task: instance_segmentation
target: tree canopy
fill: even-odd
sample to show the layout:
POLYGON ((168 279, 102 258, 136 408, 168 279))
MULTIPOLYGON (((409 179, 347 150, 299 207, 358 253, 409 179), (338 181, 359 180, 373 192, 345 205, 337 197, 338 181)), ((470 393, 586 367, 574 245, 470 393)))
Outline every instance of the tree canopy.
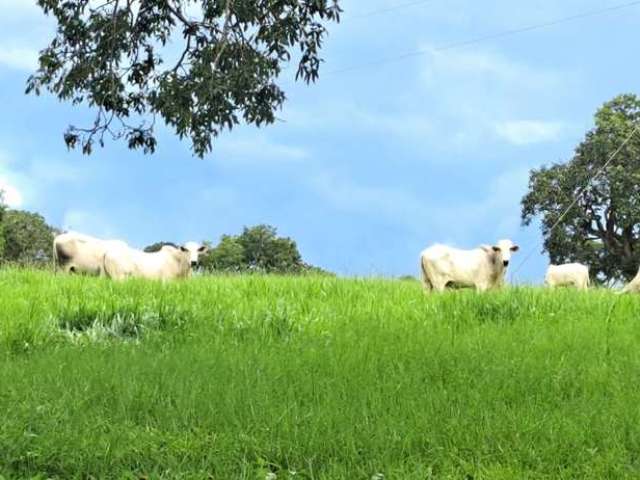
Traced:
POLYGON ((52 246, 55 229, 48 225, 43 217, 39 214, 26 211, 7 209, 3 217, 0 226, 1 237, 4 248, 0 255, 2 260, 20 264, 46 264, 52 261, 52 246))
POLYGON ((3 222, 5 215, 7 206, 4 202, 4 193, 0 188, 0 257, 1 259, 4 253, 5 240, 3 232, 3 222))
POLYGON ((43 89, 74 105, 87 105, 95 111, 95 119, 85 127, 69 126, 63 137, 69 148, 79 147, 89 155, 96 144, 104 146, 105 138, 125 139, 130 148, 153 152, 156 147, 155 121, 158 116, 181 137, 190 138, 194 153, 201 157, 211 150, 213 138, 242 121, 259 126, 275 122, 275 114, 285 100, 285 93, 275 82, 297 50, 295 77, 308 83, 317 80, 321 61, 320 51, 329 21, 339 21, 340 8, 336 0, 135 0, 36 0, 39 6, 56 20, 57 31, 49 46, 41 51, 38 70, 28 79, 26 91, 39 94, 43 89))
POLYGON ((584 140, 576 147, 573 158, 565 163, 557 163, 531 171, 528 192, 522 200, 522 220, 524 225, 529 225, 536 218, 540 217, 545 249, 549 254, 552 263, 578 261, 589 265, 593 277, 600 281, 629 280, 637 273, 640 261, 640 100, 636 95, 626 94, 617 97, 603 105, 595 114, 595 127, 586 133, 584 140))
POLYGON ((268 225, 259 225, 251 227, 245 227, 240 235, 223 235, 217 246, 210 249, 209 253, 201 260, 206 270, 228 272, 238 272, 253 271, 267 273, 327 273, 316 267, 312 267, 303 261, 295 241, 287 237, 278 237, 276 228, 268 225))

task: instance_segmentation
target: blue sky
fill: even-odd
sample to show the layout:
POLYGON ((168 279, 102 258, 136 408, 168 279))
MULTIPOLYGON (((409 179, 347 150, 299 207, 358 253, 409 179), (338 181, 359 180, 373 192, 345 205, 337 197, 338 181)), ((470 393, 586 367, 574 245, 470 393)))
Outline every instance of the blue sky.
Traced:
POLYGON ((140 247, 158 240, 217 240, 223 233, 238 233, 245 224, 269 223, 296 240, 305 260, 344 275, 416 275, 419 252, 434 241, 468 248, 507 237, 521 244, 521 260, 532 250, 536 251, 512 280, 519 282, 540 282, 546 264, 537 227, 521 228, 518 204, 526 189, 529 169, 568 158, 592 122, 594 112, 601 104, 621 92, 638 92, 640 65, 636 62, 640 5, 555 26, 442 51, 441 46, 617 5, 624 0, 505 1, 435 0, 363 17, 371 11, 414 3, 407 0, 344 0, 344 22, 332 27, 323 52, 326 61, 318 83, 308 87, 283 78, 288 100, 277 124, 265 128, 241 127, 219 138, 212 154, 203 160, 192 156, 188 144, 178 141, 167 129, 159 132, 159 150, 151 157, 114 143, 88 157, 66 150, 61 136, 68 123, 89 124, 92 115, 59 102, 50 96, 24 96, 25 80, 33 68, 38 50, 49 42, 53 26, 29 0, 0 0, 0 186, 13 206, 40 212, 53 225, 99 236, 122 238, 140 247), (340 73, 330 72, 422 49, 424 55, 340 73))

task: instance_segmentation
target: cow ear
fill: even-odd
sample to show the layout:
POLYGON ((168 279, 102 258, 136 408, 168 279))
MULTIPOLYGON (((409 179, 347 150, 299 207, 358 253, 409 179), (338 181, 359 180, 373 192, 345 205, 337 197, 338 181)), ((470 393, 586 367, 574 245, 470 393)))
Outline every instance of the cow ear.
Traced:
POLYGON ((510 250, 513 252, 517 252, 518 251, 520 247, 517 245, 513 245, 510 250))

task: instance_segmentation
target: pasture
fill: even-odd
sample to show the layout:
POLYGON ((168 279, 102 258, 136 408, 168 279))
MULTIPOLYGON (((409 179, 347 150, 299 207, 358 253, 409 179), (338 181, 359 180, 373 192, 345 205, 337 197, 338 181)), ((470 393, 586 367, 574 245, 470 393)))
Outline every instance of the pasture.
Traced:
POLYGON ((640 298, 596 290, 585 292, 516 288, 481 294, 465 290, 425 296, 418 282, 314 277, 203 277, 167 284, 139 281, 115 283, 102 279, 58 276, 36 271, 2 270, 0 282, 0 478, 379 479, 438 479, 639 478, 640 470, 640 298))

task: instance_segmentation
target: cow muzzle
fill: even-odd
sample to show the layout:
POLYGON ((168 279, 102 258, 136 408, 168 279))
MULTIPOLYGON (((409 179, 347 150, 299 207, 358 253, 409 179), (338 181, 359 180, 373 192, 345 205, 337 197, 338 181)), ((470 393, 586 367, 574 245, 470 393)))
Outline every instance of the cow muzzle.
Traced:
POLYGON ((197 261, 191 261, 191 267, 193 268, 197 267, 198 263, 197 261))
POLYGON ((508 266, 510 262, 508 261, 510 260, 504 260, 503 262, 503 266, 506 267, 508 266))

